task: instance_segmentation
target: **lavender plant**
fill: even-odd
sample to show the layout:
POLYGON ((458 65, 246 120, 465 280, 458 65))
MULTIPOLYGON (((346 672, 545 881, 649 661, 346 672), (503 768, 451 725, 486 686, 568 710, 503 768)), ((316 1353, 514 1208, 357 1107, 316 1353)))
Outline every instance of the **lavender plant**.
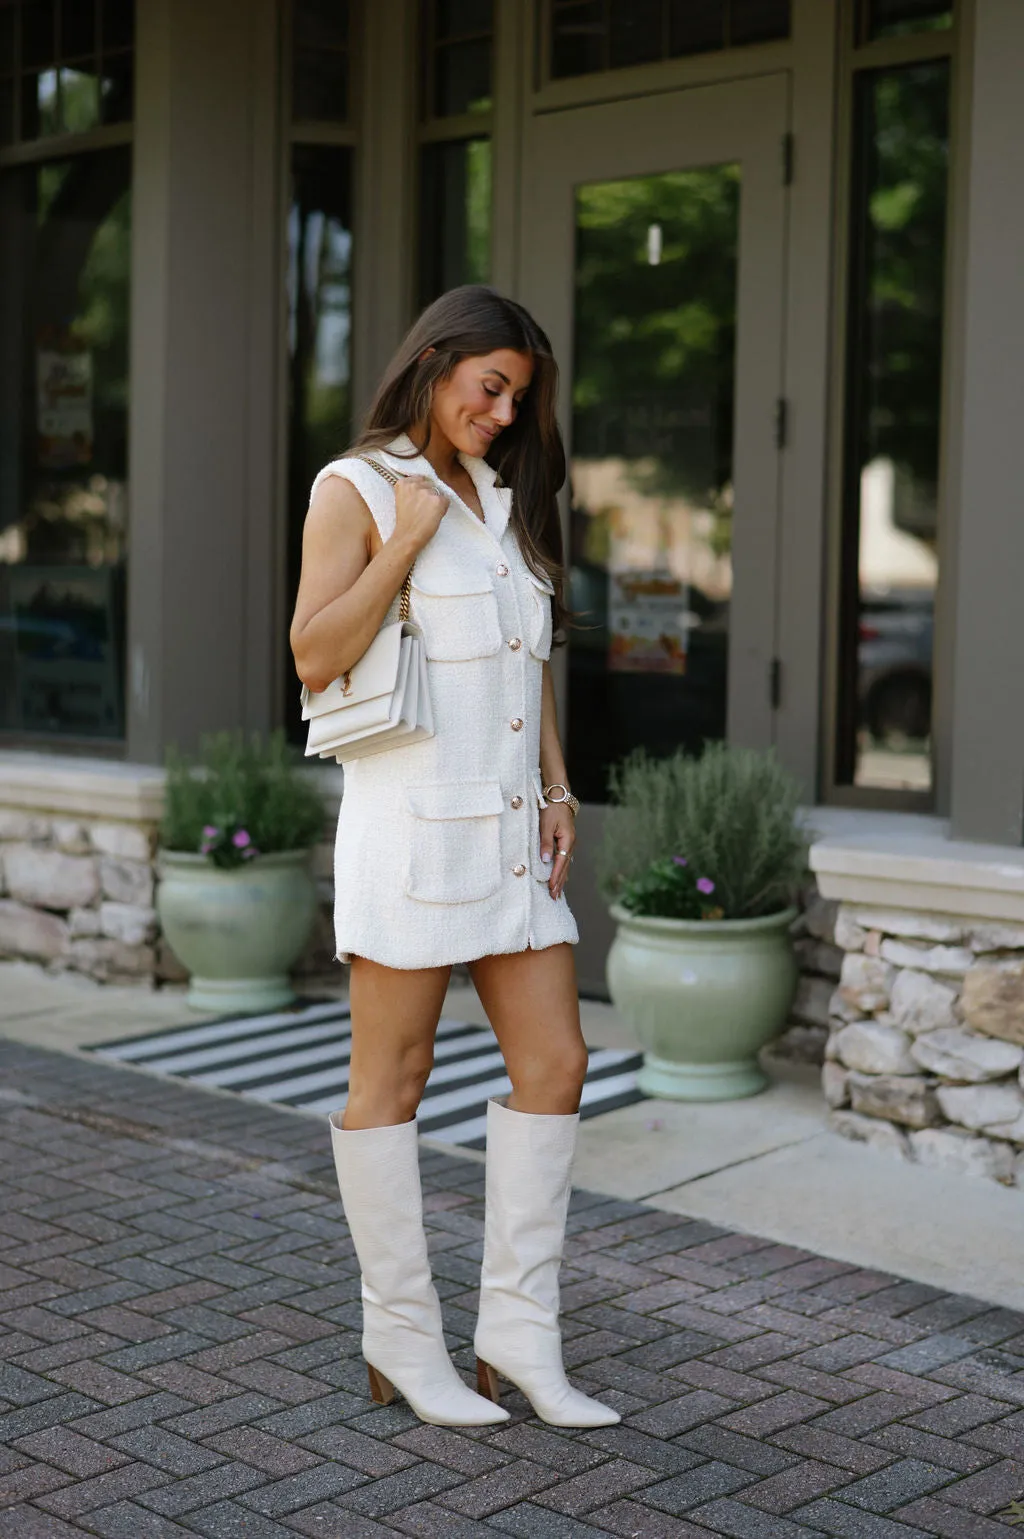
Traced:
POLYGON ((806 871, 809 836, 799 816, 800 785, 772 753, 710 743, 699 759, 678 752, 667 759, 655 759, 638 750, 616 766, 610 779, 611 802, 605 813, 604 838, 598 857, 598 878, 603 895, 640 915, 689 919, 752 918, 779 912, 790 905, 806 871))
POLYGON ((197 759, 188 758, 173 750, 168 753, 164 816, 160 838, 165 849, 203 854, 222 869, 238 867, 262 854, 306 848, 315 843, 323 832, 324 810, 319 791, 299 771, 282 732, 267 739, 235 733, 219 733, 202 738, 197 759))

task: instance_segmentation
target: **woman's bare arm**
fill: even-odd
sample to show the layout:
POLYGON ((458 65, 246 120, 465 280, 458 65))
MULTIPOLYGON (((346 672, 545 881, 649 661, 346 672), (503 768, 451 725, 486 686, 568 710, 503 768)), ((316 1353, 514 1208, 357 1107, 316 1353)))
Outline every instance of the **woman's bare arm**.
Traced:
POLYGON ((423 478, 405 478, 396 490, 396 529, 388 540, 382 542, 367 506, 352 483, 338 476, 326 477, 315 493, 304 526, 301 577, 289 636, 298 677, 313 691, 319 691, 359 660, 373 640, 420 549, 434 533, 447 506, 423 478))
MULTIPOLYGON (((575 842, 575 828, 573 815, 567 804, 551 802, 539 813, 541 856, 546 865, 549 859, 552 867, 548 883, 552 898, 558 898, 563 891, 568 873, 569 856, 575 842), (557 851, 564 852, 560 858, 557 851)), ((544 662, 542 677, 542 702, 540 732, 540 763, 542 786, 567 785, 567 773, 558 728, 554 683, 549 662, 544 662)))
POLYGON ((544 662, 542 674, 542 703, 540 733, 540 768, 543 785, 567 784, 565 761, 559 734, 554 684, 549 662, 544 662))

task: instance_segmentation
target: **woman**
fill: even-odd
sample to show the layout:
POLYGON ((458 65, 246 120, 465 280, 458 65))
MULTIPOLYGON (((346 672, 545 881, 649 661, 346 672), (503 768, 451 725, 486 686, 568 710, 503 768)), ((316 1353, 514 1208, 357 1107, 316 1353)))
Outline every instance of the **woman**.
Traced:
POLYGON ((397 1387, 421 1419, 438 1424, 486 1424, 508 1419, 498 1403, 497 1374, 519 1387, 544 1421, 574 1427, 614 1424, 617 1413, 571 1388, 563 1370, 558 1322, 558 1283, 580 1097, 586 1066, 571 948, 579 934, 563 893, 575 834, 549 667, 553 623, 563 619, 561 545, 556 496, 566 469, 555 413, 557 371, 547 338, 525 310, 484 286, 465 286, 443 296, 420 316, 387 370, 352 453, 324 468, 314 484, 304 535, 302 571, 291 638, 298 676, 318 691, 358 661, 384 621, 397 615, 397 596, 411 567, 411 618, 422 628, 436 735, 347 765, 335 860, 337 955, 351 964, 352 1048, 348 1105, 330 1118, 338 1180, 362 1275, 363 1345, 373 1399, 387 1404, 397 1387), (514 1090, 505 1103, 488 1102, 485 1244, 477 1331, 478 1395, 461 1380, 446 1352, 422 1223, 416 1113, 432 1064, 435 1033, 453 963, 466 963, 499 1043, 514 1090))

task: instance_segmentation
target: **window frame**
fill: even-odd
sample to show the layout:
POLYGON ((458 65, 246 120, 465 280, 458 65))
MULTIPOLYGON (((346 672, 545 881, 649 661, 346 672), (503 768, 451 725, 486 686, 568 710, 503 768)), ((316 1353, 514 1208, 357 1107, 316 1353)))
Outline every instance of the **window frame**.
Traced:
POLYGON ((951 396, 956 375, 956 274, 964 204, 961 137, 964 33, 970 23, 964 14, 968 0, 958 0, 951 27, 859 42, 860 0, 840 0, 838 67, 836 159, 834 182, 833 251, 828 482, 826 490, 826 566, 823 595, 825 656, 820 711, 818 784, 820 800, 825 804, 869 810, 942 813, 948 808, 951 747, 950 702, 952 687, 952 596, 955 591, 954 510, 950 471, 951 396), (945 230, 942 363, 939 394, 937 533, 938 577, 935 596, 932 664, 931 781, 928 791, 861 786, 838 781, 843 605, 845 567, 852 545, 848 517, 850 436, 854 430, 855 395, 849 377, 855 325, 853 272, 855 260, 852 199, 855 186, 857 77, 862 74, 897 69, 944 59, 949 60, 949 170, 945 230))

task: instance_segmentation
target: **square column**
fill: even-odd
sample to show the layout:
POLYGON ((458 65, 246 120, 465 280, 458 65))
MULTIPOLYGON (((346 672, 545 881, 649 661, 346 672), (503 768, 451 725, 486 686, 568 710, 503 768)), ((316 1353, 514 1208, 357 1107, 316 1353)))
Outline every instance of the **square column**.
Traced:
POLYGON ((959 502, 956 595, 952 773, 952 834, 957 838, 1020 845, 1024 831, 1024 609, 1021 594, 1024 571, 1024 519, 1020 514, 1024 472, 1024 206, 1018 193, 1024 184, 1024 102, 1020 82, 1020 61, 1024 56, 1024 7, 1016 0, 975 0, 974 46, 965 50, 964 67, 971 71, 969 103, 960 131, 969 137, 963 365, 961 458, 954 500, 959 502))
POLYGON ((283 628, 275 607, 280 566, 276 466, 279 207, 277 191, 278 17, 275 0, 141 0, 138 4, 130 422, 131 470, 127 702, 129 759, 156 762, 169 742, 190 747, 202 731, 236 727, 265 729, 274 717, 275 653, 283 628))

